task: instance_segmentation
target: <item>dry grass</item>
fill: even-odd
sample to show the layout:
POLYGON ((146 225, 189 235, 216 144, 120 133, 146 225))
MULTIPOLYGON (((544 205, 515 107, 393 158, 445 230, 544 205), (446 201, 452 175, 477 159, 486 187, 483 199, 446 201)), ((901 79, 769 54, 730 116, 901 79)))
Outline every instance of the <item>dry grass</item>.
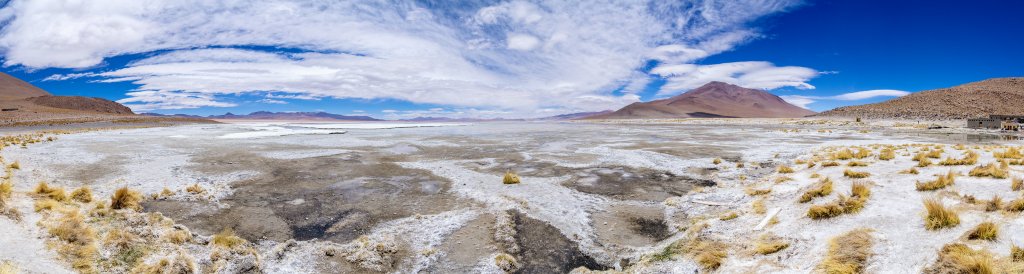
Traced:
POLYGON ((1015 178, 1011 180, 1011 189, 1014 191, 1019 191, 1024 190, 1024 178, 1015 178))
POLYGON ((957 159, 947 157, 938 164, 945 166, 966 165, 972 165, 976 164, 979 156, 976 152, 972 151, 967 151, 963 158, 957 159))
POLYGON ((739 217, 739 215, 738 213, 734 211, 731 211, 718 218, 723 221, 735 219, 739 217))
POLYGON ((915 183, 916 189, 919 191, 931 191, 941 189, 954 184, 955 180, 956 174, 950 171, 945 175, 940 176, 933 181, 923 182, 919 181, 915 183))
POLYGON ((879 154, 878 159, 887 161, 895 158, 895 153, 894 149, 890 148, 884 148, 879 154))
POLYGON ((194 194, 201 194, 205 193, 205 189, 197 183, 186 187, 186 192, 194 194))
POLYGON ((846 160, 853 159, 854 155, 853 151, 848 148, 847 148, 835 153, 831 154, 831 159, 836 160, 846 160))
POLYGON ((868 260, 872 255, 873 239, 868 229, 857 229, 834 238, 830 240, 829 245, 828 252, 819 267, 822 272, 831 274, 850 273, 861 273, 863 272, 868 260))
POLYGON ((694 258, 697 263, 704 269, 708 271, 718 269, 729 254, 726 252, 727 246, 723 243, 715 241, 696 239, 689 244, 689 252, 694 258))
POLYGON ((919 174, 919 170, 915 168, 910 168, 910 169, 903 171, 901 171, 901 173, 908 174, 919 174))
POLYGON ((865 183, 854 183, 851 187, 851 196, 840 195, 835 201, 825 204, 812 206, 808 209, 807 216, 813 219, 822 219, 835 217, 843 214, 847 214, 859 212, 865 205, 870 195, 870 190, 865 183))
POLYGON ((845 169, 843 173, 845 177, 854 178, 866 178, 870 176, 870 173, 866 172, 862 172, 854 171, 849 169, 845 169))
POLYGON ((1011 248, 1011 261, 1014 262, 1024 262, 1024 248, 1019 247, 1015 245, 1014 244, 1011 248))
POLYGON ((83 203, 89 203, 93 201, 92 192, 87 186, 83 186, 71 192, 71 199, 78 202, 83 203))
POLYGON ((4 261, 0 261, 0 274, 16 274, 20 273, 20 271, 18 267, 12 262, 5 260, 4 261))
POLYGON ((755 200, 752 204, 752 209, 754 213, 759 214, 765 214, 767 210, 766 207, 764 198, 759 198, 761 199, 755 200))
POLYGON ((925 158, 925 159, 920 160, 916 166, 917 167, 927 167, 933 164, 929 159, 925 158))
POLYGON ((55 200, 60 202, 64 202, 68 200, 66 193, 63 187, 53 187, 49 186, 46 182, 40 182, 35 188, 33 192, 38 195, 44 197, 55 200))
POLYGON ((993 212, 998 210, 1003 207, 1002 206, 1002 199, 999 195, 994 195, 994 197, 986 203, 986 206, 985 211, 989 212, 993 212))
POLYGON ((976 251, 963 244, 955 243, 957 244, 948 244, 941 249, 936 263, 929 267, 923 270, 924 273, 959 273, 982 274, 996 273, 992 255, 987 252, 980 251, 976 251))
POLYGON ((182 244, 191 241, 192 237, 191 233, 186 230, 175 229, 175 230, 169 232, 163 237, 169 242, 175 244, 182 244))
POLYGON ((722 162, 722 160, 720 158, 716 158, 711 162, 715 165, 721 164, 722 162))
POLYGON ((1024 198, 1020 198, 1009 202, 1006 207, 1005 210, 1012 212, 1020 212, 1024 211, 1024 198))
POLYGON ((117 210, 120 209, 131 209, 136 211, 140 211, 141 207, 140 203, 143 199, 141 193, 131 190, 126 187, 123 187, 116 190, 115 192, 111 197, 111 209, 117 210))
POLYGON ((226 228, 219 233, 212 236, 210 243, 214 245, 231 249, 244 245, 247 241, 237 236, 231 228, 226 228))
POLYGON ((927 158, 927 153, 921 152, 916 154, 912 158, 913 161, 919 161, 926 160, 927 158))
POLYGON ((786 174, 789 173, 793 173, 794 171, 792 168, 786 165, 781 165, 783 166, 779 166, 777 170, 779 172, 777 173, 782 173, 786 174))
POLYGON ((811 161, 806 164, 807 168, 812 168, 816 166, 816 163, 813 161, 811 161))
POLYGON ((165 187, 160 193, 161 196, 166 197, 173 196, 174 194, 174 192, 169 189, 165 187))
POLYGON ((827 177, 821 180, 815 188, 808 190, 803 194, 801 196, 799 200, 800 203, 804 203, 809 202, 815 198, 819 197, 823 197, 831 194, 833 189, 833 183, 831 179, 827 177))
POLYGON ((495 265, 506 273, 512 273, 516 271, 521 267, 518 261, 513 256, 506 253, 499 253, 494 258, 495 265))
POLYGON ((993 156, 996 158, 1001 159, 1024 159, 1024 153, 1021 152, 1021 150, 1015 147, 1011 147, 1002 152, 993 152, 993 156))
POLYGON ((11 169, 19 169, 20 171, 20 163, 17 161, 16 161, 12 163, 8 166, 11 169))
POLYGON ((784 241, 780 240, 768 240, 764 241, 760 241, 756 243, 754 250, 756 253, 764 255, 772 254, 782 250, 788 248, 790 244, 784 241))
POLYGON ((830 162, 826 162, 822 163, 822 167, 832 167, 839 166, 840 164, 840 163, 833 161, 828 161, 830 162))
POLYGON ((514 173, 510 172, 512 171, 507 171, 504 176, 503 179, 503 184, 516 184, 520 183, 520 179, 519 176, 514 173))
POLYGON ((994 241, 998 236, 998 226, 991 222, 983 222, 977 226, 968 233, 968 239, 975 240, 981 240, 994 241))
POLYGON ((863 162, 859 161, 851 161, 849 162, 848 162, 847 166, 854 167, 864 167, 868 166, 868 163, 863 162))
POLYGON ((926 198, 923 202, 926 210, 925 223, 925 227, 930 230, 936 230, 944 228, 956 227, 960 222, 957 212, 950 208, 948 208, 939 200, 935 198, 926 198))
POLYGON ((751 196, 756 196, 765 195, 771 193, 771 188, 765 189, 745 188, 745 193, 751 196))
POLYGON ((1003 179, 1008 178, 1009 174, 1007 170, 994 163, 989 163, 989 164, 981 166, 976 167, 969 172, 969 175, 975 177, 990 177, 999 179, 1003 179))
POLYGON ((61 203, 55 200, 46 198, 48 199, 45 199, 37 200, 34 205, 34 209, 36 212, 40 212, 46 210, 51 210, 56 209, 61 207, 61 203))
POLYGON ((942 149, 935 149, 930 151, 926 154, 927 159, 928 158, 938 159, 941 158, 943 151, 942 149))

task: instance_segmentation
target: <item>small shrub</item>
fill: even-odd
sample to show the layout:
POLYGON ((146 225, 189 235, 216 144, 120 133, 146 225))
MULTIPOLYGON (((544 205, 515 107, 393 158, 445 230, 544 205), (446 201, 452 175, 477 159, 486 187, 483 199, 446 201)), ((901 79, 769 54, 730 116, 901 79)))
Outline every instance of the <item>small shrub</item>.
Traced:
POLYGON ((854 158, 854 154, 853 151, 848 148, 847 148, 835 153, 833 153, 831 158, 834 160, 848 160, 854 158))
POLYGON ((111 209, 117 210, 120 209, 130 209, 140 211, 141 207, 140 203, 142 200, 142 194, 138 192, 131 190, 126 187, 123 187, 116 190, 114 194, 111 197, 111 209))
POLYGON ((844 175, 845 177, 854 178, 866 178, 870 176, 870 173, 864 172, 859 172, 848 169, 847 169, 845 170, 844 171, 844 175))
POLYGON ((800 197, 799 202, 802 203, 810 202, 812 200, 817 197, 823 197, 831 194, 833 186, 833 182, 827 177, 819 181, 818 186, 814 188, 807 191, 800 197))
POLYGON ((736 168, 743 168, 745 167, 744 163, 740 162, 737 162, 736 164, 736 168))
POLYGON ((516 271, 521 267, 519 262, 511 255, 504 253, 500 253, 494 257, 494 261, 496 266, 501 269, 506 273, 512 273, 516 271))
POLYGON ((91 190, 87 186, 83 186, 71 192, 71 199, 78 202, 83 203, 90 203, 93 199, 91 190))
POLYGON ((205 193, 205 189, 196 183, 186 188, 186 192, 194 194, 200 194, 205 193))
POLYGON ((40 182, 34 190, 35 194, 48 198, 61 202, 67 201, 66 193, 63 187, 53 187, 49 186, 46 182, 40 182))
POLYGON ((954 184, 956 174, 949 170, 945 176, 939 176, 936 180, 925 182, 921 182, 919 181, 915 183, 917 191, 931 191, 941 189, 954 184))
POLYGON ((1020 198, 1009 202, 1010 203, 1006 206, 1006 210, 1012 212, 1020 212, 1024 211, 1024 198, 1020 198))
POLYGON ((219 233, 214 235, 213 236, 210 243, 214 245, 230 249, 233 249, 246 243, 247 241, 235 235, 234 231, 230 228, 226 228, 219 233))
POLYGON ((862 273, 866 265, 868 260, 872 255, 873 240, 869 230, 863 229, 857 229, 836 237, 830 240, 829 245, 828 252, 819 267, 820 270, 825 273, 862 273))
POLYGON ((789 243, 779 240, 773 240, 771 241, 762 241, 757 243, 755 247, 755 252, 759 254, 766 255, 775 253, 789 247, 789 243))
POLYGON ((955 244, 948 244, 941 249, 936 263, 925 269, 924 273, 975 273, 980 274, 991 273, 995 273, 994 268, 992 255, 986 252, 976 251, 963 244, 957 243, 955 244))
POLYGON ((161 192, 160 195, 163 197, 167 197, 172 196, 175 194, 171 190, 165 187, 161 192))
POLYGON ((721 164, 722 162, 722 160, 720 158, 716 158, 711 162, 715 165, 721 164))
POLYGON ((986 203, 986 211, 991 212, 999 210, 1002 206, 1002 200, 1000 196, 996 195, 993 198, 986 203))
POLYGON ((794 171, 791 167, 784 165, 780 166, 779 166, 777 170, 780 173, 793 173, 794 171))
POLYGON ((940 200, 933 198, 928 198, 923 201, 927 213, 925 219, 925 227, 930 230, 935 230, 945 228, 954 227, 960 223, 959 215, 952 209, 946 207, 940 200))
POLYGON ((1011 189, 1014 191, 1019 191, 1024 190, 1024 178, 1013 178, 1011 182, 1011 189))
POLYGON ((520 183, 520 179, 517 174, 510 172, 512 171, 507 171, 504 176, 503 179, 503 184, 516 184, 520 183))
POLYGON ((970 171, 969 175, 975 177, 990 177, 1000 179, 1004 179, 1008 177, 1008 171, 1000 167, 993 163, 985 165, 976 167, 970 171))
POLYGON ((891 148, 887 148, 882 150, 879 154, 878 159, 887 161, 895 158, 895 151, 891 148))
POLYGON ((975 240, 985 240, 992 241, 996 239, 998 235, 998 229, 997 225, 991 222, 983 222, 968 233, 968 239, 975 240))

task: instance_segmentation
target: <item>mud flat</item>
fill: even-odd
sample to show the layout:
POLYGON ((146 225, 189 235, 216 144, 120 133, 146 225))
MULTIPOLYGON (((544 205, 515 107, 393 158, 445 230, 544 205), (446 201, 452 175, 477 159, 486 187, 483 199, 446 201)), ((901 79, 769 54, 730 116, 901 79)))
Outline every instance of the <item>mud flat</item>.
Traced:
MULTIPOLYGON (((1009 189, 1012 178, 1024 176, 1019 165, 1007 165, 1008 178, 982 178, 967 175, 978 165, 1003 161, 992 154, 1020 145, 1020 141, 963 131, 931 131, 920 128, 789 119, 721 123, 701 122, 432 124, 428 126, 348 125, 306 125, 297 123, 189 125, 68 134, 54 141, 2 150, 5 161, 21 163, 25 168, 12 171, 16 193, 29 193, 39 180, 70 189, 89 185, 96 197, 109 197, 119 187, 129 187, 147 198, 141 202, 144 213, 160 213, 201 238, 229 229, 252 244, 261 269, 266 272, 370 272, 543 273, 616 269, 642 273, 689 272, 715 269, 724 272, 809 272, 820 269, 831 239, 854 229, 867 228, 875 239, 871 256, 860 268, 870 271, 901 269, 916 273, 937 263, 939 250, 948 243, 963 242, 976 250, 990 250, 992 259, 1010 270, 1017 265, 1008 256, 1012 246, 1024 244, 1019 213, 1001 209, 989 212, 975 209, 998 194, 1009 203, 1022 195, 1009 189), (954 228, 936 231, 923 228, 921 199, 937 195, 961 212, 962 223, 954 228), (859 210, 822 220, 808 217, 808 208, 848 197, 853 183, 870 185, 871 195, 859 210), (918 192, 913 184, 950 171, 959 174, 957 184, 943 192, 918 192), (965 233, 984 220, 1001 226, 1000 242, 961 240, 965 233), (806 204, 796 201, 824 178, 831 178, 835 190, 806 204), (918 174, 900 173, 918 164, 911 157, 941 148, 936 164, 917 168, 918 174), (943 158, 963 158, 969 149, 980 155, 975 164, 955 166, 937 165, 943 158), (868 157, 838 160, 832 155, 844 149, 864 150, 868 157), (519 174, 522 183, 506 185, 500 181, 506 170, 519 174), (786 247, 764 255, 757 246, 760 242, 786 247), (846 169, 871 173, 867 178, 849 178, 846 169), (777 211, 763 229, 754 231, 766 216, 777 211), (893 159, 878 159, 885 149, 892 149, 893 159)), ((27 218, 38 217, 24 201, 27 218)))

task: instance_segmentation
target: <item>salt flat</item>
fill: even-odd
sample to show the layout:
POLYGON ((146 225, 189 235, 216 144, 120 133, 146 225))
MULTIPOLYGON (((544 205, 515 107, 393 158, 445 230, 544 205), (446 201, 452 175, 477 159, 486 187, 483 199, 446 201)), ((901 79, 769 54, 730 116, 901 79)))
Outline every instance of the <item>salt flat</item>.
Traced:
MULTIPOLYGON (((154 198, 143 202, 144 211, 162 213, 199 235, 210 235, 229 227, 268 255, 290 240, 299 240, 261 266, 268 272, 503 272, 494 258, 506 252, 516 259, 516 270, 527 273, 566 272, 576 268, 625 270, 639 273, 692 272, 702 267, 684 252, 654 261, 652 254, 664 253, 674 244, 695 237, 724 243, 728 255, 717 270, 724 273, 755 272, 813 272, 827 252, 829 239, 856 228, 872 228, 876 243, 866 269, 875 272, 919 272, 933 263, 942 245, 961 240, 962 234, 984 220, 997 222, 1002 228, 1001 241, 967 243, 1005 257, 1011 246, 1024 244, 1024 221, 1018 213, 979 211, 959 197, 966 195, 985 201, 997 194, 1008 200, 1019 199, 1020 191, 1010 191, 1010 179, 976 178, 965 175, 976 165, 920 167, 919 174, 900 174, 917 163, 910 158, 920 150, 911 143, 943 146, 942 157, 959 157, 976 146, 979 164, 999 161, 990 153, 1021 142, 987 132, 901 128, 852 123, 818 123, 799 119, 743 121, 707 119, 684 122, 606 123, 338 124, 285 123, 197 125, 63 134, 55 141, 2 150, 4 159, 24 166, 13 173, 17 191, 29 192, 38 180, 71 189, 88 184, 97 197, 106 197, 124 185, 154 198), (835 199, 856 181, 871 185, 872 195, 861 211, 819 221, 806 217, 808 207, 835 199), (923 227, 921 199, 934 196, 961 210, 962 225, 932 232, 923 227), (808 167, 807 162, 821 163, 839 148, 870 149, 866 167, 820 166, 808 167), (914 183, 948 171, 963 173, 955 185, 941 193, 915 191, 914 183), (812 203, 797 203, 797 197, 824 177, 834 180, 835 192, 812 203), (789 247, 770 255, 751 253, 752 243, 769 236, 783 239, 789 247), (781 209, 772 224, 760 231, 751 230, 766 216, 751 205, 781 209), (523 178, 520 184, 504 185, 500 178, 508 170, 523 178), (862 180, 844 177, 846 168, 872 173, 862 180), (895 160, 876 160, 882 148, 895 147, 895 160), (771 189, 769 194, 750 195, 749 189, 771 189), (779 174, 779 166, 793 167, 793 173, 779 174), (720 220, 720 215, 737 212, 736 219, 720 220), (387 251, 359 249, 374 245, 385 246, 387 251), (200 193, 185 190, 194 185, 204 190, 200 193), (336 249, 346 256, 326 255, 336 249)), ((1007 168, 1013 178, 1024 175, 1019 165, 1007 168)))

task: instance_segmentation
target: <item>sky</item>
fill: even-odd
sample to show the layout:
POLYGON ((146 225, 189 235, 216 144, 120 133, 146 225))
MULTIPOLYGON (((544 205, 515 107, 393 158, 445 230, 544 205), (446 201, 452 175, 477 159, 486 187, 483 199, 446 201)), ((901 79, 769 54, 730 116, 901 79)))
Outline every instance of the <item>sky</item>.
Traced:
POLYGON ((612 0, 598 1, 478 1, 148 0, 0 0, 0 58, 3 71, 55 94, 100 97, 123 103, 137 112, 198 114, 248 113, 255 111, 318 111, 392 119, 423 116, 470 118, 526 118, 619 108, 630 103, 672 97, 714 80, 769 91, 796 105, 816 111, 887 100, 913 92, 951 86, 996 77, 1024 76, 1024 35, 1019 34, 1024 25, 1024 1, 803 1, 791 0, 669 1, 612 0))

